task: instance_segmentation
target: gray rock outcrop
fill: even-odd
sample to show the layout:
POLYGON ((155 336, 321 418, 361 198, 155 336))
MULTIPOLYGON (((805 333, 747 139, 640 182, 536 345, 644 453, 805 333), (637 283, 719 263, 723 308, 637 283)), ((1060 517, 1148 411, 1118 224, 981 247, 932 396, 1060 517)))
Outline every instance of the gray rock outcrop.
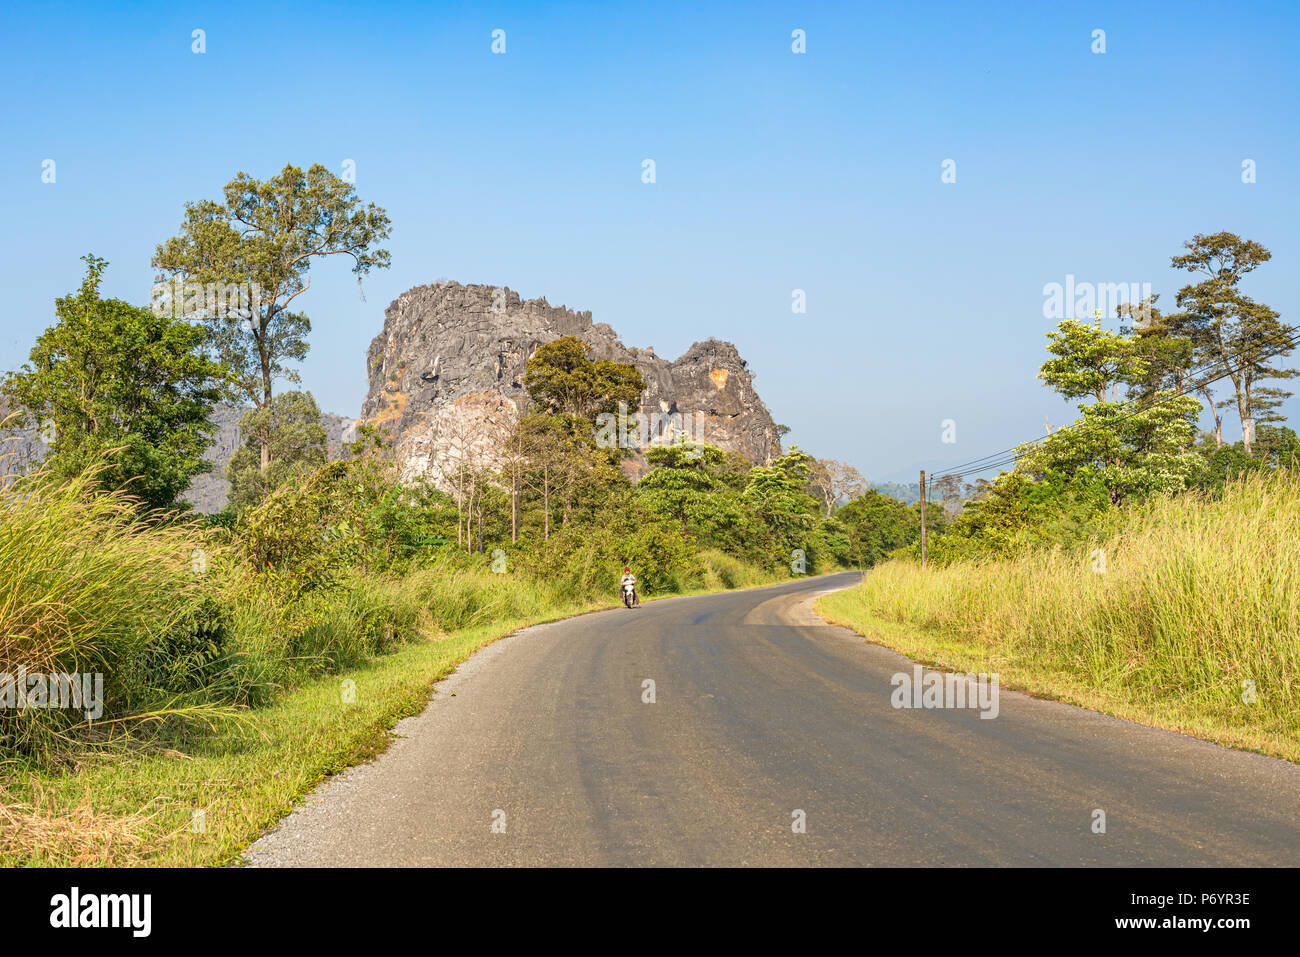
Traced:
MULTIPOLYGON (((462 454, 491 453, 529 402, 523 383, 527 359, 542 344, 564 336, 577 336, 588 345, 594 358, 635 364, 647 384, 639 405, 658 434, 670 438, 677 430, 762 464, 780 453, 779 433, 769 412, 755 391, 747 364, 731 343, 714 339, 694 343, 679 359, 668 361, 652 350, 626 347, 607 323, 593 323, 591 313, 551 306, 544 298, 524 300, 510 288, 441 282, 411 289, 394 300, 386 310, 383 330, 372 342, 368 355, 370 388, 359 421, 387 430, 407 478, 424 476, 445 487, 444 475, 462 454)), ((644 468, 643 456, 635 450, 628 467, 634 479, 644 468)))

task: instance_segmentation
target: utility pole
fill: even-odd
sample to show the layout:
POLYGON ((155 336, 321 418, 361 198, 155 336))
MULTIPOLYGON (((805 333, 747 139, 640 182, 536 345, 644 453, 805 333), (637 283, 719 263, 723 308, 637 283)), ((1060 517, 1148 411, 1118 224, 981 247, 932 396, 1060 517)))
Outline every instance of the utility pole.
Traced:
POLYGON ((925 569, 927 560, 927 538, 926 515, 927 504, 926 487, 926 471, 920 470, 920 490, 921 530, 920 540, 921 546, 921 566, 925 569))

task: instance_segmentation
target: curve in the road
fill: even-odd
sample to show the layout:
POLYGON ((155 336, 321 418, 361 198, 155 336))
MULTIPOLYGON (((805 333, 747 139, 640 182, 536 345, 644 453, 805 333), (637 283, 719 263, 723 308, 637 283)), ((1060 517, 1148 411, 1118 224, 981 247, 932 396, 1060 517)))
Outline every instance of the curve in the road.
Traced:
POLYGON ((913 670, 911 660, 813 616, 811 597, 856 581, 856 572, 759 589, 645 603, 527 629, 479 652, 437 688, 425 712, 398 725, 398 738, 379 758, 329 780, 245 854, 252 865, 1225 865, 1294 864, 1300 861, 1300 767, 1002 689, 996 719, 982 719, 974 709, 895 709, 893 677, 913 670), (1105 833, 1096 833, 1097 811, 1105 813, 1105 833))

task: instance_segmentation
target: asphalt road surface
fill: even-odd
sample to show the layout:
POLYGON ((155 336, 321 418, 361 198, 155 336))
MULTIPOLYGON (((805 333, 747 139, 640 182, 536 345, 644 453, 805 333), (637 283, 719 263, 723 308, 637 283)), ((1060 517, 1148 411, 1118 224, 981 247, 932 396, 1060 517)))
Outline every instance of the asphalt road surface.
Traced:
POLYGON ((856 572, 755 590, 651 602, 528 629, 481 651, 438 687, 427 710, 398 724, 398 739, 378 759, 332 778, 247 852, 245 860, 256 866, 607 865, 1240 866, 1300 864, 1300 767, 1001 689, 997 718, 983 719, 971 709, 895 709, 891 676, 912 671, 912 661, 814 617, 811 597, 856 582, 856 572), (1093 831, 1097 809, 1105 813, 1105 834, 1093 831))

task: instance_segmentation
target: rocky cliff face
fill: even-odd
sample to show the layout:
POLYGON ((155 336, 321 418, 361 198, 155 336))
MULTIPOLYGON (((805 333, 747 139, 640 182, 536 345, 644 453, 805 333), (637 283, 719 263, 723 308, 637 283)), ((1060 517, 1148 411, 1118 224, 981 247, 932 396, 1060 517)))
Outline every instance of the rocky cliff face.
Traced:
MULTIPOLYGON (((653 349, 627 348, 608 324, 592 322, 591 314, 552 306, 544 299, 523 300, 511 289, 443 282, 410 289, 386 308, 384 330, 373 340, 368 355, 370 386, 360 421, 387 429, 407 477, 425 476, 445 487, 444 473, 464 454, 489 455, 529 401, 523 385, 526 362, 539 345, 564 336, 577 336, 590 346, 593 357, 637 365, 647 385, 641 399, 642 434, 670 439, 679 431, 762 464, 780 453, 779 434, 768 410, 755 391, 747 365, 731 343, 712 339, 697 343, 673 362, 656 356, 653 349)), ((644 458, 637 451, 628 466, 634 479, 644 468, 644 458)), ((635 438, 637 423, 629 427, 635 438)))
POLYGON ((0 482, 7 482, 11 477, 24 474, 43 460, 48 447, 42 439, 39 429, 33 424, 20 428, 15 427, 17 409, 9 405, 7 400, 0 398, 0 482))

